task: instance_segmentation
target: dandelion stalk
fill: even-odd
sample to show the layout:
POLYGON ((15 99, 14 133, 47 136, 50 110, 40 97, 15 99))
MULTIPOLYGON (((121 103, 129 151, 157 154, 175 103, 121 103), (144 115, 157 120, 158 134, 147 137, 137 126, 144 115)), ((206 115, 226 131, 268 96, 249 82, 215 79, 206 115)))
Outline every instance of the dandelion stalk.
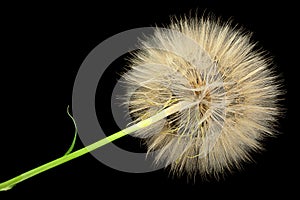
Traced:
POLYGON ((179 111, 182 107, 181 102, 167 108, 153 116, 138 123, 115 133, 90 145, 83 148, 72 153, 67 154, 57 159, 40 166, 24 173, 13 178, 7 181, 0 184, 0 191, 5 191, 10 189, 17 184, 36 175, 67 162, 71 160, 79 157, 99 148, 111 142, 131 133, 138 130, 146 127, 174 113, 179 111))

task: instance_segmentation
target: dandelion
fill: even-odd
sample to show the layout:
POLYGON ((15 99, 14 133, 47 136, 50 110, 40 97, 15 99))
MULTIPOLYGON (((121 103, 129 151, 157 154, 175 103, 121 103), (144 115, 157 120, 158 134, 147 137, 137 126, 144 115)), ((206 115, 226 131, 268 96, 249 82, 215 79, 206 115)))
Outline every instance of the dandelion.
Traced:
POLYGON ((16 184, 59 165, 90 152, 127 134, 143 138, 148 146, 148 152, 156 151, 155 162, 170 166, 172 172, 179 175, 186 173, 190 176, 198 174, 205 176, 213 176, 217 178, 226 172, 241 168, 243 162, 251 160, 251 152, 263 149, 263 139, 277 132, 273 128, 280 113, 279 98, 282 92, 270 58, 265 51, 258 48, 251 38, 251 34, 229 22, 223 22, 219 19, 207 18, 192 18, 185 17, 181 19, 174 19, 169 26, 163 29, 158 27, 153 35, 141 41, 142 49, 134 54, 128 71, 124 76, 127 89, 124 98, 124 105, 129 107, 130 112, 133 122, 126 128, 118 132, 79 150, 71 152, 74 145, 75 137, 68 153, 62 157, 31 170, 0 184, 0 191, 8 190, 16 184))

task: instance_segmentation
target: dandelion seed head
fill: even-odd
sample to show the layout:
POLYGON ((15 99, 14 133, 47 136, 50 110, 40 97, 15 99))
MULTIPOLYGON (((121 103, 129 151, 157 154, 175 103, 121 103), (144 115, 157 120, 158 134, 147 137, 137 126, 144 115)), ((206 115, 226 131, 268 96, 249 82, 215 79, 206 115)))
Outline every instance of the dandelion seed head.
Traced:
POLYGON ((274 125, 279 114, 278 96, 280 95, 280 88, 270 59, 263 50, 257 48, 257 44, 252 41, 251 34, 243 29, 234 27, 231 22, 224 22, 210 18, 184 18, 172 21, 171 25, 164 29, 157 28, 153 36, 142 41, 143 50, 137 52, 131 60, 130 70, 125 76, 127 87, 127 100, 126 104, 130 109, 130 114, 135 123, 146 119, 178 102, 187 102, 187 107, 149 126, 132 134, 143 138, 148 146, 148 151, 157 151, 155 162, 170 166, 171 170, 179 175, 185 172, 191 175, 199 174, 204 175, 213 175, 217 177, 225 172, 241 168, 241 164, 245 161, 251 161, 251 152, 261 150, 263 146, 263 139, 268 136, 274 135, 274 125))

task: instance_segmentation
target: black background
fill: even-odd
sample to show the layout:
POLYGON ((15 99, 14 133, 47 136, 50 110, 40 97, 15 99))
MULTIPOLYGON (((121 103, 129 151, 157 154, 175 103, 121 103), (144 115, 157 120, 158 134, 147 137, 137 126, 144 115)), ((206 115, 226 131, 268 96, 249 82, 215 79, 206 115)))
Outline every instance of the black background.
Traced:
MULTIPOLYGON (((70 198, 82 195, 87 198, 114 198, 120 194, 123 198, 166 197, 177 196, 181 194, 187 197, 203 198, 219 196, 238 197, 257 197, 281 194, 289 196, 296 192, 298 176, 297 122, 293 121, 297 113, 296 96, 298 83, 297 60, 297 14, 294 10, 295 6, 287 2, 257 3, 253 1, 233 3, 218 1, 184 1, 180 2, 146 1, 128 3, 106 2, 95 4, 82 3, 58 4, 16 4, 2 7, 1 28, 1 116, 0 163, 0 182, 4 181, 26 171, 63 155, 72 141, 74 128, 72 123, 66 113, 66 107, 71 104, 73 83, 80 65, 91 50, 108 37, 131 28, 168 24, 170 15, 180 15, 196 11, 200 17, 204 12, 211 12, 226 19, 230 18, 254 33, 254 39, 274 56, 278 72, 282 75, 287 92, 283 105, 287 110, 285 116, 280 121, 279 136, 266 141, 266 153, 254 155, 256 163, 246 164, 244 171, 230 175, 224 180, 207 182, 198 178, 195 183, 187 183, 185 178, 172 178, 166 169, 150 173, 138 174, 119 172, 102 164, 89 154, 25 181, 9 191, 0 194, 0 199, 17 195, 24 197, 59 197, 67 194, 70 198)), ((99 84, 96 97, 96 107, 100 121, 108 135, 118 130, 112 118, 102 116, 109 116, 109 95, 117 77, 116 73, 122 69, 123 60, 117 60, 109 69, 99 84)), ((126 137, 114 143, 123 148, 138 152, 145 151, 139 140, 126 137)), ((82 142, 78 140, 75 149, 83 147, 82 142)))

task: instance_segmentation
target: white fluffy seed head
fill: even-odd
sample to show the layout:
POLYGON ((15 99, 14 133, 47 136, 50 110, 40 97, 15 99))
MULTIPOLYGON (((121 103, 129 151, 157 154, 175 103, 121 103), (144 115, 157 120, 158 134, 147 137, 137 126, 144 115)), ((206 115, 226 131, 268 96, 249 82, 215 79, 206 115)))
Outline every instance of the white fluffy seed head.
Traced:
POLYGON ((179 102, 188 102, 187 107, 148 127, 140 130, 133 134, 144 138, 148 146, 148 151, 157 150, 156 159, 157 163, 163 162, 166 166, 170 165, 172 171, 180 175, 183 171, 191 175, 199 174, 204 175, 213 175, 217 177, 225 172, 241 167, 242 161, 251 161, 250 152, 262 149, 262 139, 274 134, 273 126, 279 113, 278 98, 281 92, 269 58, 251 40, 251 34, 241 29, 234 28, 230 22, 223 23, 219 20, 208 18, 186 18, 178 20, 173 20, 170 26, 165 29, 157 28, 153 36, 142 41, 143 49, 135 54, 131 62, 130 71, 126 74, 127 94, 128 100, 126 104, 130 109, 130 114, 136 123, 156 114, 166 108, 179 102))

